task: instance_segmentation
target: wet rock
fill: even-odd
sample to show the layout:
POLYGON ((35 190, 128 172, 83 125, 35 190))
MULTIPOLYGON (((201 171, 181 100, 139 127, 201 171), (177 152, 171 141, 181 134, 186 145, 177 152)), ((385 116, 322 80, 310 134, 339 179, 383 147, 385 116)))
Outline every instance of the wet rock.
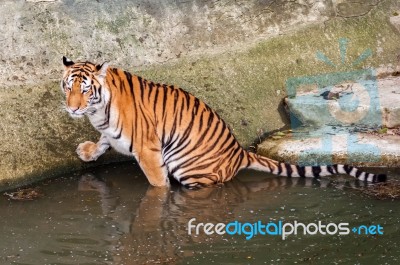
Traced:
POLYGON ((400 14, 396 12, 393 17, 392 15, 390 18, 391 25, 392 24, 400 33, 400 14))
POLYGON ((377 166, 400 167, 400 145, 398 131, 400 124, 400 108, 398 104, 400 97, 396 92, 399 88, 400 78, 396 77, 389 77, 384 79, 379 79, 367 94, 365 90, 369 83, 364 86, 363 90, 357 91, 355 84, 339 85, 328 89, 326 95, 336 90, 340 98, 327 100, 321 97, 319 89, 306 92, 300 92, 293 98, 286 99, 291 115, 302 122, 301 126, 285 137, 279 137, 275 134, 258 146, 258 153, 265 156, 271 157, 277 160, 310 165, 345 164, 368 166, 377 166), (343 97, 350 97, 351 100, 339 102, 343 97))
POLYGON ((367 0, 363 1, 351 0, 344 0, 342 1, 337 1, 335 7, 337 14, 337 16, 346 17, 353 17, 366 15, 369 12, 375 7, 379 4, 380 0, 367 0))
POLYGON ((321 88, 317 89, 311 88, 311 91, 303 92, 301 90, 297 92, 296 97, 286 99, 286 103, 294 116, 304 124, 316 126, 343 124, 351 124, 388 127, 393 128, 400 126, 400 96, 400 77, 388 77, 388 78, 371 81, 365 80, 360 83, 345 83, 339 84, 331 88, 321 88), (330 98, 329 99, 329 95, 334 95, 330 98), (322 89, 325 92, 321 93, 322 89))
POLYGON ((375 185, 365 187, 357 189, 361 192, 361 193, 377 199, 384 200, 388 199, 392 200, 396 199, 400 199, 400 184, 399 180, 391 180, 385 183, 379 183, 375 185))
POLYGON ((23 201, 29 201, 37 199, 43 196, 43 194, 40 190, 32 188, 23 188, 25 189, 20 189, 16 191, 12 192, 5 192, 4 195, 5 196, 9 198, 10 200, 23 201))

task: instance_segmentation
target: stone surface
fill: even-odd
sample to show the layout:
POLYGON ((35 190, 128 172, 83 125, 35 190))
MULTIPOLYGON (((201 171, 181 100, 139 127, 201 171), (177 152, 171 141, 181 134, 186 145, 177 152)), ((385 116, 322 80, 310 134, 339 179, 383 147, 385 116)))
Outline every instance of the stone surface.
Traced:
POLYGON ((76 144, 85 140, 95 141, 98 135, 85 120, 71 120, 62 109, 63 100, 58 85, 62 71, 61 58, 66 55, 75 60, 108 61, 113 65, 120 67, 157 82, 179 85, 205 101, 220 113, 243 145, 247 146, 265 132, 280 128, 288 122, 280 112, 280 103, 285 94, 285 81, 294 76, 311 75, 332 72, 331 66, 325 64, 316 58, 316 52, 321 51, 335 63, 341 60, 337 41, 342 37, 350 40, 348 52, 349 59, 354 60, 368 47, 374 55, 358 65, 359 69, 394 63, 398 54, 399 33, 389 20, 400 8, 398 1, 367 1, 352 9, 354 13, 344 14, 341 4, 349 1, 320 1, 316 0, 296 1, 223 0, 163 1, 138 0, 134 1, 94 1, 72 0, 44 1, 5 0, 0 2, 0 42, 2 49, 0 56, 0 157, 0 179, 1 189, 18 185, 57 174, 103 163, 125 159, 111 152, 96 163, 86 164, 79 161, 75 153, 76 144))
POLYGON ((392 128, 400 126, 400 77, 393 77, 389 78, 374 80, 364 80, 355 83, 346 81, 331 87, 317 89, 312 85, 308 87, 303 86, 297 93, 294 98, 286 98, 285 100, 291 112, 296 118, 304 124, 319 127, 326 125, 358 125, 374 127, 380 126, 385 127, 392 128), (332 99, 328 100, 321 96, 324 92, 329 92, 337 96, 332 99))
POLYGON ((396 12, 395 14, 397 15, 395 16, 390 17, 390 21, 393 26, 400 32, 400 17, 398 13, 396 12))
POLYGON ((317 131, 310 134, 304 133, 294 136, 293 134, 278 140, 268 139, 258 146, 258 153, 264 156, 270 157, 279 161, 283 161, 291 163, 307 165, 348 164, 359 166, 377 167, 381 166, 388 167, 400 167, 400 135, 375 135, 368 133, 358 133, 338 132, 326 134, 317 131))
POLYGON ((400 124, 399 114, 400 104, 400 77, 387 77, 383 79, 379 79, 373 82, 377 87, 376 95, 366 88, 370 83, 371 79, 361 83, 348 83, 329 88, 332 94, 338 95, 339 99, 325 100, 320 94, 325 88, 297 93, 295 98, 287 98, 289 111, 294 112, 296 117, 304 123, 292 132, 281 137, 269 138, 258 146, 258 153, 265 156, 271 157, 277 160, 310 165, 345 164, 364 166, 377 166, 400 167, 400 134, 392 131, 398 132, 400 124), (345 100, 340 103, 340 98, 350 96, 352 100, 345 100), (351 106, 356 102, 356 106, 351 106), (387 128, 397 128, 392 130, 387 128))
POLYGON ((329 19, 332 15, 332 3, 319 0, 306 0, 299 4, 289 1, 268 1, 246 0, 232 1, 228 0, 216 1, 203 0, 187 1, 166 0, 162 1, 145 0, 97 1, 71 0, 45 1, 6 0, 1 2, 0 30, 2 51, 0 59, 0 83, 6 85, 25 84, 36 84, 39 80, 48 82, 48 75, 60 69, 60 56, 66 55, 83 60, 107 60, 127 68, 163 63, 189 55, 217 54, 221 51, 243 49, 243 43, 252 43, 256 40, 267 38, 329 19))
POLYGON ((337 16, 346 17, 346 18, 353 17, 362 16, 367 14, 383 0, 366 0, 362 1, 354 0, 337 0, 339 1, 334 1, 335 5, 335 9, 337 16))

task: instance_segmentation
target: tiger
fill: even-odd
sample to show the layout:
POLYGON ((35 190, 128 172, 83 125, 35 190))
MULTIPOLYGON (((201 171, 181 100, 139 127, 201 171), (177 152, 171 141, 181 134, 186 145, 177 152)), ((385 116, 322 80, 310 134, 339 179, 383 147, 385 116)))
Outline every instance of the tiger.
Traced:
POLYGON ((86 141, 78 145, 76 152, 81 160, 86 162, 94 161, 112 147, 118 152, 135 158, 151 185, 161 187, 170 185, 170 177, 188 188, 198 188, 222 183, 231 180, 241 169, 251 169, 263 171, 276 175, 290 177, 303 177, 319 178, 325 176, 339 174, 347 174, 359 180, 373 183, 386 181, 386 174, 367 173, 353 166, 337 164, 332 165, 310 166, 295 165, 271 159, 246 150, 239 143, 224 120, 211 108, 201 100, 190 93, 176 86, 156 83, 118 68, 109 67, 108 63, 96 64, 88 61, 74 62, 63 55, 64 72, 61 83, 61 89, 65 96, 65 108, 71 117, 76 118, 87 117, 92 125, 101 135, 97 143, 86 141))

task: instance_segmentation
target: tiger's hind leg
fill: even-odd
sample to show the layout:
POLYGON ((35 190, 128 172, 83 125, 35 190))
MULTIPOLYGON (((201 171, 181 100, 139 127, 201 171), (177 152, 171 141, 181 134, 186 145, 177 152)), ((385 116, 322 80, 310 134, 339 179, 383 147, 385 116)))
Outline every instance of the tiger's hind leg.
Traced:
POLYGON ((76 150, 76 152, 81 160, 86 161, 84 162, 94 161, 103 154, 110 148, 110 144, 106 136, 102 134, 98 142, 96 143, 89 141, 79 144, 76 150))
POLYGON ((170 186, 168 175, 168 171, 166 166, 164 163, 161 152, 161 147, 155 146, 152 147, 148 145, 135 155, 136 159, 151 185, 161 187, 170 186))
POLYGON ((186 176, 178 178, 178 180, 181 184, 190 189, 196 189, 214 185, 221 182, 220 179, 219 175, 215 173, 212 173, 208 174, 199 174, 190 176, 186 176))

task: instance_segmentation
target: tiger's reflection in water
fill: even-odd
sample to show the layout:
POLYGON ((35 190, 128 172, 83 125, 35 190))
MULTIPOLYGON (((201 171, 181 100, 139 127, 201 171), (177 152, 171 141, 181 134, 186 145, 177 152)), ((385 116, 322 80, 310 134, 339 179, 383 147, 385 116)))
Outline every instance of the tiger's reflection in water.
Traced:
POLYGON ((209 245, 229 237, 225 235, 206 235, 202 232, 198 235, 188 235, 187 224, 190 219, 197 218, 195 223, 208 222, 215 224, 222 222, 227 223, 235 220, 239 216, 245 216, 241 210, 249 201, 259 200, 259 193, 270 193, 264 204, 266 208, 271 205, 278 205, 282 198, 276 196, 279 192, 292 187, 327 187, 333 184, 327 179, 319 181, 314 179, 267 177, 251 181, 246 176, 246 181, 238 178, 219 186, 212 186, 197 190, 189 190, 179 185, 173 185, 169 188, 157 188, 144 183, 148 187, 144 194, 138 194, 137 202, 121 200, 130 196, 120 196, 119 193, 128 191, 116 187, 125 185, 117 183, 118 179, 105 182, 92 174, 83 174, 79 182, 79 191, 95 191, 99 193, 102 214, 108 218, 110 230, 105 240, 110 243, 113 260, 112 264, 174 264, 179 262, 182 258, 195 255, 189 248, 195 244, 202 244, 209 245))

